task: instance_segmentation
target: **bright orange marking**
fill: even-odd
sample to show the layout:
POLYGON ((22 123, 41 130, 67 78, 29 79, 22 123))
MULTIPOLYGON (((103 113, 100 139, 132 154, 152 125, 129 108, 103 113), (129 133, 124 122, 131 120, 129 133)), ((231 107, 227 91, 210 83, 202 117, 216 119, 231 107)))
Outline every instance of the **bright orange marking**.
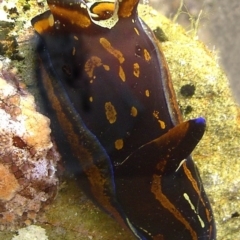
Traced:
POLYGON ((123 147, 123 140, 121 139, 119 139, 115 141, 115 147, 117 150, 121 150, 123 147))
POLYGON ((148 49, 144 49, 144 57, 147 62, 151 60, 151 56, 147 50, 148 49))
POLYGON ((93 13, 99 16, 100 18, 105 19, 107 18, 105 17, 106 15, 109 19, 113 14, 115 9, 115 4, 110 2, 102 2, 104 3, 99 2, 98 4, 94 6, 95 7, 91 9, 93 13))
POLYGON ((138 113, 137 109, 133 106, 131 109, 131 116, 136 117, 138 113))
POLYGON ((38 21, 35 24, 34 22, 34 27, 35 31, 36 31, 40 34, 44 32, 44 31, 48 31, 46 30, 54 25, 54 19, 52 14, 51 14, 47 17, 49 18, 42 19, 38 21))
POLYGON ((85 28, 89 27, 91 25, 91 21, 87 11, 86 9, 82 8, 75 10, 62 7, 58 6, 55 4, 50 4, 49 7, 51 11, 54 16, 59 16, 60 19, 64 18, 66 20, 71 24, 74 24, 78 26, 78 27, 85 28))
POLYGON ((145 90, 145 96, 148 97, 150 96, 150 94, 149 90, 145 90))
POLYGON ((125 18, 131 16, 134 8, 135 6, 139 1, 140 0, 128 0, 126 1, 122 1, 121 0, 119 9, 118 14, 118 16, 121 17, 125 18))
POLYGON ((133 66, 133 72, 134 76, 136 76, 138 78, 140 74, 140 67, 138 63, 134 63, 133 66))
POLYGON ((139 34, 139 32, 137 28, 134 28, 135 31, 138 36, 139 34))
POLYGON ((184 162, 183 165, 184 172, 190 182, 191 182, 192 186, 198 195, 199 198, 205 209, 207 218, 209 222, 212 220, 210 216, 210 213, 208 209, 205 204, 204 200, 202 199, 201 192, 198 186, 197 182, 192 175, 190 170, 187 167, 186 162, 184 162))
POLYGON ((161 175, 153 174, 153 179, 151 187, 151 191, 155 196, 156 200, 158 200, 164 208, 166 208, 177 220, 181 222, 190 233, 192 237, 192 240, 197 240, 198 238, 196 233, 192 228, 189 223, 178 210, 169 200, 163 193, 161 187, 161 175))
POLYGON ((168 101, 172 110, 171 116, 175 118, 177 123, 181 123, 183 120, 177 100, 174 88, 172 83, 171 76, 168 66, 168 65, 163 54, 163 51, 160 43, 158 43, 158 52, 160 56, 161 63, 163 67, 162 68, 166 84, 167 92, 169 92, 169 94, 168 101))
POLYGON ((111 102, 106 102, 105 105, 105 111, 106 117, 108 120, 110 124, 112 124, 116 121, 117 117, 117 113, 114 106, 111 102))
POLYGON ((205 206, 205 204, 201 196, 201 193, 199 188, 198 187, 197 182, 192 175, 190 170, 187 168, 186 163, 185 161, 183 164, 183 167, 185 174, 190 182, 191 182, 193 187, 197 193, 199 197, 199 198, 204 206, 205 206))
POLYGON ((123 63, 125 60, 122 53, 120 53, 122 52, 118 50, 113 47, 112 46, 110 42, 105 38, 100 38, 100 44, 112 55, 116 58, 117 58, 120 63, 123 63))
POLYGON ((161 129, 165 129, 166 126, 164 121, 158 120, 159 124, 161 129))
POLYGON ((104 69, 107 71, 111 70, 109 69, 111 68, 107 65, 103 65, 104 69))
POLYGON ((153 115, 158 121, 159 117, 159 112, 158 111, 154 111, 153 114, 153 115))
POLYGON ((98 67, 102 65, 101 59, 100 58, 96 56, 92 56, 90 59, 89 58, 85 64, 84 69, 87 74, 90 77, 88 78, 92 78, 93 76, 93 72, 96 66, 97 67, 98 67))
POLYGON ((123 66, 119 66, 119 76, 124 83, 126 80, 125 73, 122 67, 123 66))
POLYGON ((154 111, 153 114, 153 116, 157 119, 161 129, 165 129, 166 127, 165 122, 160 120, 159 117, 159 112, 158 111, 154 111))

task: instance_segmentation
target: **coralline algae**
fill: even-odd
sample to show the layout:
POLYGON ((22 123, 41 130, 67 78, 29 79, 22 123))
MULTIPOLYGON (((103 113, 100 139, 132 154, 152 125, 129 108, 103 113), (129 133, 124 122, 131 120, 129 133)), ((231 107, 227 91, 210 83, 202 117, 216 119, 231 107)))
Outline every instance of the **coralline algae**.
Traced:
POLYGON ((28 93, 17 78, 13 70, 3 68, 5 63, 0 61, 0 230, 7 229, 11 230, 23 226, 31 224, 35 221, 46 205, 53 199, 57 192, 58 180, 56 173, 57 162, 60 157, 50 137, 49 119, 37 112, 33 96, 28 93))

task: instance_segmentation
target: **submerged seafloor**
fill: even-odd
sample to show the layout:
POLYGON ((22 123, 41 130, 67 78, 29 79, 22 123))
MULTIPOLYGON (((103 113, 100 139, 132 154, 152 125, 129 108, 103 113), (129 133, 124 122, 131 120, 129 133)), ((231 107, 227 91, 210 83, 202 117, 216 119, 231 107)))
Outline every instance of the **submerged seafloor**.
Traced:
MULTIPOLYGON (((227 78, 219 65, 216 53, 211 51, 198 41, 196 36, 188 35, 181 26, 172 22, 146 6, 139 6, 139 14, 153 30, 159 25, 169 40, 162 43, 162 47, 170 69, 178 101, 185 119, 189 119, 199 116, 206 118, 207 124, 206 133, 193 154, 194 159, 198 167, 207 193, 212 205, 216 222, 218 240, 225 240, 240 239, 240 170, 239 157, 240 135, 240 112, 232 97, 227 78)), ((62 180, 57 197, 48 207, 45 213, 35 224, 46 229, 46 234, 50 240, 59 239, 69 240, 77 238, 82 240, 93 239, 104 239, 125 240, 136 239, 131 234, 124 230, 112 219, 92 204, 82 192, 73 178, 69 177, 62 180)), ((11 0, 0 3, 5 6, 2 10, 12 17, 15 27, 13 27, 4 20, 0 20, 0 24, 9 27, 0 33, 2 50, 0 54, 5 57, 11 57, 11 65, 17 68, 18 74, 27 86, 29 91, 33 93, 36 99, 36 103, 40 105, 34 74, 34 33, 29 21, 34 16, 47 9, 46 1, 21 1, 11 0)), ((10 240, 16 232, 0 231, 0 239, 10 240)))

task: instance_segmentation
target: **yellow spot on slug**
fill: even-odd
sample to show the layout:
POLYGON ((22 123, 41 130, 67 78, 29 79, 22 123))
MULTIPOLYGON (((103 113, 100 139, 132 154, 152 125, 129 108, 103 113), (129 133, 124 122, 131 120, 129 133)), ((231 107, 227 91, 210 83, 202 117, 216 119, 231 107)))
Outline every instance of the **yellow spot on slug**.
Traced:
POLYGON ((153 116, 157 119, 161 129, 165 129, 166 126, 164 121, 161 121, 159 118, 159 112, 158 111, 154 111, 153 114, 153 116))
POLYGON ((93 102, 93 97, 89 97, 89 101, 92 102, 93 102))
POLYGON ((89 58, 85 64, 84 69, 87 74, 90 77, 88 78, 92 78, 93 76, 93 72, 96 66, 97 67, 98 67, 102 65, 101 59, 100 58, 96 56, 92 56, 90 59, 89 58))
POLYGON ((48 22, 50 27, 51 25, 51 28, 54 24, 54 18, 52 14, 48 17, 48 22))
POLYGON ((153 115, 158 121, 159 117, 159 115, 158 117, 159 113, 158 111, 155 111, 154 110, 153 115))
POLYGON ((147 62, 151 60, 151 55, 149 53, 145 48, 144 51, 144 57, 147 62))
POLYGON ((113 47, 112 46, 110 42, 105 38, 100 38, 100 44, 111 54, 116 58, 117 58, 120 63, 123 63, 125 60, 122 53, 120 53, 122 52, 118 50, 113 47))
POLYGON ((112 124, 116 121, 117 117, 117 113, 114 106, 113 106, 111 102, 106 102, 105 105, 105 111, 106 117, 108 120, 110 124, 112 124))
POLYGON ((138 36, 139 34, 139 30, 138 32, 137 28, 134 28, 135 31, 138 36))
POLYGON ((125 73, 122 67, 120 65, 119 70, 119 76, 124 83, 126 80, 125 73))
POLYGON ((119 150, 123 148, 123 140, 121 139, 119 139, 115 141, 115 147, 118 151, 119 150))
POLYGON ((103 65, 104 69, 107 71, 111 70, 110 69, 109 65, 103 65))
POLYGON ((133 66, 133 72, 134 76, 136 76, 138 78, 140 74, 140 67, 138 63, 134 63, 133 66))
POLYGON ((73 39, 78 40, 78 37, 76 36, 73 37, 75 38, 73 39))
POLYGON ((136 117, 138 113, 137 109, 133 106, 131 109, 131 116, 136 117))
POLYGON ((166 126, 164 121, 158 120, 159 124, 160 124, 160 128, 163 129, 165 129, 166 126))
POLYGON ((150 94, 149 90, 145 90, 145 94, 147 98, 148 96, 149 98, 150 94))

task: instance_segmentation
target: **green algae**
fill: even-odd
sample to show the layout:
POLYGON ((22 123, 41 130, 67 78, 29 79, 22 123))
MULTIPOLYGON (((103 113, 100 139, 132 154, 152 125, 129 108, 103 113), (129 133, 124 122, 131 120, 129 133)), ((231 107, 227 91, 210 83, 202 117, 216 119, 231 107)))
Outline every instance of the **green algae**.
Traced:
POLYGON ((47 230, 47 234, 51 240, 58 240, 62 239, 67 240, 75 239, 77 237, 82 240, 97 239, 104 239, 127 240, 135 239, 130 232, 125 230, 113 219, 102 211, 91 202, 79 188, 76 179, 72 178, 67 178, 64 183, 60 190, 58 195, 52 206, 46 211, 46 224, 41 225, 47 230))

